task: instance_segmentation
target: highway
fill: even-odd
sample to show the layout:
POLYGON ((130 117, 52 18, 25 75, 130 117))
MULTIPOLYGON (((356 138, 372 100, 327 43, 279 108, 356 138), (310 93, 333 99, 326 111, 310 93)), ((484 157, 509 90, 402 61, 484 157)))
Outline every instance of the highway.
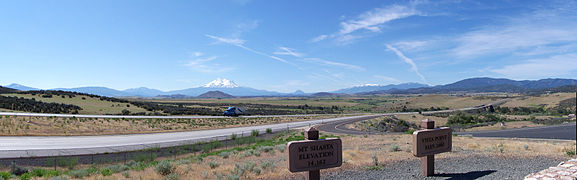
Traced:
MULTIPOLYGON (((70 117, 83 118, 116 118, 139 119, 199 119, 216 118, 233 118, 228 116, 143 116, 121 115, 99 115, 77 114, 57 114, 35 113, 27 113, 5 112, 0 112, 0 116, 19 116, 42 117, 65 117, 72 118, 70 117)), ((313 116, 328 115, 326 114, 307 114, 305 115, 266 115, 244 116, 240 116, 238 117, 252 118, 275 117, 294 117, 313 116)), ((357 114, 338 114, 341 115, 359 115, 357 114)))
POLYGON ((283 131, 289 129, 309 126, 328 122, 339 121, 374 118, 382 115, 365 115, 358 116, 316 120, 276 124, 233 128, 209 130, 205 130, 182 132, 145 134, 125 135, 87 136, 0 136, 0 159, 7 158, 36 157, 61 156, 70 155, 82 155, 108 153, 137 150, 155 147, 168 147, 207 141, 227 139, 233 134, 240 136, 250 136, 251 130, 258 130, 261 134, 266 132, 266 128, 270 128, 274 132, 283 131))
MULTIPOLYGON (((227 139, 233 134, 240 136, 249 136, 251 131, 257 130, 262 134, 269 128, 274 132, 320 124, 335 124, 334 129, 338 129, 345 130, 342 125, 350 123, 373 118, 385 115, 416 114, 418 112, 403 112, 401 113, 393 113, 366 115, 306 121, 276 124, 233 128, 166 133, 123 135, 87 136, 0 136, 0 159, 30 157, 38 157, 83 155, 120 152, 127 151, 131 151, 155 147, 167 147, 204 142, 212 140, 220 140, 227 139)), ((95 118, 226 118, 222 116, 133 116, 111 115, 94 115, 60 114, 20 113, 0 112, 0 115, 13 116, 32 116, 55 117, 72 117, 95 118)), ((442 112, 463 111, 484 108, 481 106, 473 107, 447 111, 442 112)), ((280 117, 278 116, 242 116, 245 117, 280 117)), ((279 115, 282 116, 312 116, 310 115, 279 115)), ((321 130, 329 132, 333 131, 322 128, 321 130)))
POLYGON ((474 137, 492 137, 515 138, 522 138, 545 139, 557 139, 572 140, 576 140, 576 122, 571 122, 573 123, 569 123, 558 125, 539 127, 529 128, 515 129, 492 131, 464 132, 458 132, 457 135, 470 135, 474 137))

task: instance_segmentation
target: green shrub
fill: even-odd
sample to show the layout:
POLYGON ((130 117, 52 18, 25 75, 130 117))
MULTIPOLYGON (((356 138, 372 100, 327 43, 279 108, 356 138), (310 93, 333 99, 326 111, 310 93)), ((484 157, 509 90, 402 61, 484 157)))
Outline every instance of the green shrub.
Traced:
POLYGON ((259 131, 257 130, 252 130, 251 132, 251 136, 254 136, 255 137, 259 135, 259 131))
POLYGON ((172 164, 168 161, 167 160, 163 160, 156 165, 155 170, 158 173, 164 176, 171 174, 173 170, 172 164))
POLYGON ((196 157, 192 157, 192 159, 193 161, 198 163, 203 162, 203 158, 199 156, 194 156, 196 157))
POLYGON ((167 175, 165 179, 170 180, 178 180, 179 176, 180 175, 176 173, 172 173, 168 175, 167 175))
POLYGON ((61 167, 67 167, 67 168, 71 169, 78 164, 78 158, 76 157, 58 157, 57 160, 57 165, 61 167))
POLYGON ((130 175, 129 171, 126 171, 122 172, 123 177, 128 179, 129 177, 130 179, 130 175))
POLYGON ((275 167, 275 165, 274 161, 264 161, 262 162, 261 163, 261 168, 264 170, 270 169, 268 170, 273 171, 275 167))
POLYGON ((191 160, 189 159, 180 159, 175 162, 176 165, 189 164, 191 163, 191 160))
POLYGON ((137 165, 137 162, 133 160, 129 160, 131 161, 128 161, 125 165, 129 167, 133 167, 133 166, 137 165))
POLYGON ((260 175, 262 170, 260 168, 256 167, 255 167, 252 172, 256 175, 258 175, 256 176, 260 175))
POLYGON ((276 145, 275 148, 277 150, 282 153, 285 151, 286 147, 286 145, 284 144, 278 144, 280 145, 276 145))
POLYGON ((240 176, 239 175, 235 175, 229 174, 231 175, 227 175, 226 178, 228 180, 240 180, 240 176))
POLYGON ((258 151, 267 153, 270 152, 274 152, 274 148, 271 146, 262 146, 257 149, 258 151))
POLYGON ((212 161, 208 163, 210 164, 209 165, 211 169, 213 169, 217 168, 220 164, 216 161, 212 161))
POLYGON ((136 156, 135 159, 136 162, 148 162, 152 161, 157 157, 156 154, 150 154, 152 155, 146 154, 140 154, 136 156))
POLYGON ((65 176, 54 176, 56 177, 51 177, 50 180, 67 180, 69 179, 65 176))
POLYGON ((136 164, 129 167, 132 170, 139 171, 143 170, 151 165, 148 163, 141 162, 137 162, 136 164))
POLYGON ((237 135, 233 133, 231 136, 231 138, 232 140, 236 140, 237 139, 237 135))
POLYGON ((104 168, 100 170, 101 175, 105 176, 109 176, 113 174, 111 170, 107 167, 108 168, 104 168))
POLYGON ((391 152, 400 151, 400 149, 398 145, 395 144, 391 146, 390 150, 391 152))
POLYGON ((58 176, 59 174, 59 172, 55 170, 41 169, 33 169, 31 173, 33 176, 40 177, 51 177, 58 176))
POLYGON ((29 180, 34 176, 30 173, 29 172, 25 173, 19 176, 19 179, 22 180, 29 180))
POLYGON ((407 130, 406 134, 412 134, 416 131, 414 129, 411 129, 407 130))
POLYGON ((86 169, 82 169, 80 170, 72 170, 68 172, 68 175, 74 178, 82 179, 80 178, 82 178, 90 175, 89 171, 86 169))
POLYGON ((230 156, 230 152, 226 151, 222 151, 224 152, 220 152, 218 155, 225 159, 226 159, 230 156))
POLYGON ((272 133, 272 129, 271 128, 267 128, 266 131, 267 134, 271 134, 272 133))
POLYGON ((124 171, 129 170, 129 167, 125 165, 112 165, 108 166, 108 169, 110 169, 112 173, 118 173, 124 171))
POLYGON ((10 170, 11 174, 13 174, 17 176, 19 176, 23 174, 28 172, 28 169, 27 169, 23 167, 18 166, 14 163, 13 162, 10 166, 10 170))
POLYGON ((576 155, 576 151, 573 149, 566 149, 565 151, 568 156, 572 156, 576 155))
POLYGON ((256 163, 252 162, 246 162, 244 166, 247 171, 253 171, 256 166, 256 163))
POLYGON ((0 172, 0 178, 1 178, 5 180, 11 179, 10 178, 12 174, 8 172, 0 172))
POLYGON ((529 145, 525 144, 527 145, 524 145, 524 149, 527 150, 529 149, 529 145))
POLYGON ((241 159, 243 157, 248 157, 254 155, 254 150, 250 149, 245 151, 241 154, 240 155, 241 159))
POLYGON ((498 148, 501 154, 502 153, 504 152, 504 145, 503 144, 499 144, 498 147, 498 148))

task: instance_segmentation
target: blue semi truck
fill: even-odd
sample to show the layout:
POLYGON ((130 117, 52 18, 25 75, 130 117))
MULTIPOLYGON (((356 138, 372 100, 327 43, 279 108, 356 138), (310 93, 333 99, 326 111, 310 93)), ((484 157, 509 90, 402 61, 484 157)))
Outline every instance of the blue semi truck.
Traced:
POLYGON ((224 111, 223 115, 226 116, 235 116, 244 115, 246 112, 244 108, 240 107, 236 107, 232 106, 234 107, 229 107, 224 111))

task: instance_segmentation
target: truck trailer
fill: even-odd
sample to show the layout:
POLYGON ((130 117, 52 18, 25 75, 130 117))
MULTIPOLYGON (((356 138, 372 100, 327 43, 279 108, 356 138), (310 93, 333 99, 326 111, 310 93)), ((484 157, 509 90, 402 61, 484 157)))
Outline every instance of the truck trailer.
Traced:
POLYGON ((246 112, 244 108, 240 107, 236 107, 232 106, 233 107, 229 107, 224 111, 223 115, 226 116, 235 116, 244 115, 246 112))

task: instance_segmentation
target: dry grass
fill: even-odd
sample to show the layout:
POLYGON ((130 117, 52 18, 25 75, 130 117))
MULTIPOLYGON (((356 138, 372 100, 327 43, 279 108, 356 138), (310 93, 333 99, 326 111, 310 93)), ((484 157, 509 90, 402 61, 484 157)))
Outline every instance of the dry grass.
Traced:
POLYGON ((488 103, 493 102, 501 98, 499 97, 492 98, 490 97, 468 96, 460 97, 462 96, 441 95, 437 95, 433 94, 435 95, 430 95, 416 96, 405 101, 408 102, 407 107, 412 108, 416 108, 423 107, 421 108, 438 107, 447 107, 450 109, 455 109, 475 106, 488 103))
POLYGON ((544 104, 546 108, 550 108, 558 106, 560 101, 571 98, 572 98, 576 97, 574 93, 556 93, 552 94, 544 94, 537 97, 532 96, 528 96, 518 97, 510 100, 501 106, 506 107, 536 107, 542 104, 544 104))
POLYGON ((493 125, 477 127, 466 129, 466 131, 482 131, 497 130, 512 129, 521 128, 532 127, 536 127, 545 126, 541 124, 536 124, 532 122, 528 121, 516 121, 512 122, 505 122, 505 126, 501 126, 500 122, 493 125))
POLYGON ((323 115, 319 116, 283 117, 251 118, 224 118, 202 119, 131 119, 109 118, 67 118, 43 117, 0 116, 0 136, 45 136, 68 135, 100 135, 123 134, 155 133, 166 132, 173 132, 199 130, 238 127, 291 122, 340 117, 344 115, 323 115))
MULTIPOLYGON (((243 98, 221 99, 172 99, 168 100, 164 99, 154 100, 143 100, 150 102, 175 103, 217 103, 234 104, 243 103, 254 104, 277 105, 302 105, 306 104, 314 106, 344 106, 346 107, 358 105, 358 103, 350 102, 348 101, 355 98, 336 99, 330 98, 320 98, 286 97, 253 97, 249 98, 243 98)), ((140 99, 132 99, 138 101, 143 101, 140 99)))
MULTIPOLYGON (((513 157, 534 157, 539 156, 562 157, 566 157, 565 150, 571 148, 575 149, 575 143, 572 141, 538 141, 532 140, 510 139, 478 138, 464 137, 453 137, 453 152, 439 154, 436 158, 463 157, 473 154, 479 154, 492 156, 513 157)), ((343 164, 341 167, 324 170, 322 172, 331 171, 338 171, 362 168, 372 165, 372 153, 376 153, 379 160, 379 164, 387 166, 394 165, 394 162, 413 159, 416 159, 410 151, 412 144, 412 135, 369 135, 368 137, 360 136, 345 136, 341 138, 343 141, 343 164), (393 146, 397 146, 399 151, 391 151, 393 146)), ((180 179, 216 179, 218 174, 230 174, 236 164, 243 164, 249 162, 255 162, 259 168, 265 162, 274 162, 275 169, 264 171, 259 176, 252 172, 246 172, 242 179, 284 179, 290 177, 304 177, 304 173, 289 173, 287 166, 287 151, 283 152, 276 151, 273 153, 261 153, 261 156, 254 156, 244 157, 238 156, 244 152, 239 152, 226 159, 216 156, 205 158, 204 162, 187 164, 176 165, 176 172, 180 174, 180 179), (219 167, 211 169, 207 163, 213 161, 221 163, 219 167)), ((159 178, 161 177, 149 168, 144 171, 136 172, 131 172, 131 177, 150 177, 159 178)))
POLYGON ((33 98, 38 101, 49 103, 58 103, 71 104, 79 106, 84 110, 79 111, 79 114, 122 114, 122 110, 126 109, 133 113, 144 112, 148 113, 151 112, 142 108, 126 103, 113 102, 100 100, 99 98, 93 98, 88 96, 82 95, 77 95, 74 97, 70 98, 67 96, 63 97, 54 95, 52 98, 45 98, 41 96, 44 94, 38 94, 34 95, 28 94, 2 94, 2 96, 22 97, 27 99, 31 99, 33 98))
MULTIPOLYGON (((241 179, 273 179, 304 178, 305 172, 293 173, 288 171, 288 151, 274 148, 271 152, 260 151, 260 155, 243 156, 248 150, 232 153, 227 159, 220 156, 207 156, 201 162, 188 159, 192 154, 179 155, 172 161, 173 173, 178 174, 180 180, 195 179, 217 179, 218 175, 225 179, 234 173, 236 164, 242 166, 248 163, 254 163, 256 168, 260 169, 260 173, 245 168, 245 172, 241 179), (209 162, 216 162, 220 165, 211 169, 209 162)), ((467 157, 473 155, 483 155, 487 156, 527 158, 538 157, 569 158, 565 151, 569 149, 576 150, 576 145, 574 141, 552 140, 538 140, 516 139, 457 137, 453 137, 453 151, 436 155, 437 159, 460 157, 467 157)), ((399 134, 397 135, 375 135, 363 136, 345 135, 341 137, 343 144, 343 163, 341 167, 322 170, 321 173, 332 172, 355 169, 362 169, 373 165, 372 155, 374 152, 379 160, 378 164, 384 166, 394 166, 395 162, 418 159, 411 154, 412 142, 412 135, 399 134), (398 147, 395 151, 393 147, 398 147)), ((107 179, 165 179, 162 175, 158 174, 153 166, 140 171, 129 170, 125 173, 117 173, 110 176, 103 176, 99 174, 83 178, 96 180, 107 179)), ((155 159, 158 161, 171 158, 165 157, 155 159)), ((82 165, 76 168, 87 168, 89 165, 82 165)), ((99 165, 104 167, 107 165, 99 165)))

